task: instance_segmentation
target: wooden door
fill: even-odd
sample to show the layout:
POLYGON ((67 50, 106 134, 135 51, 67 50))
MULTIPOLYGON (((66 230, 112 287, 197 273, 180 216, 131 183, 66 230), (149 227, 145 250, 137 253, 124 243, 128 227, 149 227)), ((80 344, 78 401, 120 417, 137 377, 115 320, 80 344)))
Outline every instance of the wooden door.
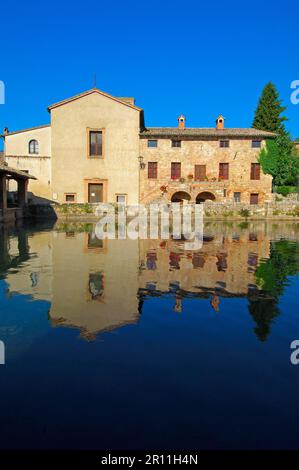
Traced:
POLYGON ((90 183, 88 186, 88 202, 91 203, 96 203, 103 202, 103 184, 98 184, 90 183))
POLYGON ((258 204, 258 193, 251 193, 250 196, 250 204, 258 204))

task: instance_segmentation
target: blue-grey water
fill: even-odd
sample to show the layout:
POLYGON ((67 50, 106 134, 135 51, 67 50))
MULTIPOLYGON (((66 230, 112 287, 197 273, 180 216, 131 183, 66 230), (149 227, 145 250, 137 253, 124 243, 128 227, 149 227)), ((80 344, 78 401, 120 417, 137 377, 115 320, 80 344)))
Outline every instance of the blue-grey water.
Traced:
POLYGON ((0 264, 0 339, 5 345, 5 365, 0 365, 0 449, 298 449, 299 415, 298 404, 299 382, 299 366, 292 365, 290 343, 299 337, 299 224, 289 222, 275 223, 255 222, 210 222, 205 225, 203 248, 195 252, 184 252, 182 242, 171 240, 97 240, 92 224, 58 222, 54 226, 40 225, 1 229, 0 264))

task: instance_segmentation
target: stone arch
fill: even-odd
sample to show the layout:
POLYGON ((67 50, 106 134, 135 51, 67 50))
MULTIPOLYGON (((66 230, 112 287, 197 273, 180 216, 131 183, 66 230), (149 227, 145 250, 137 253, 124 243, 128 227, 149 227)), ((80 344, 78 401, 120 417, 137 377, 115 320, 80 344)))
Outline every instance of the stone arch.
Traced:
POLYGON ((215 196, 212 192, 208 191, 203 191, 198 194, 196 198, 196 202, 197 204, 205 202, 206 200, 210 200, 215 201, 216 197, 215 196))
POLYGON ((188 193, 184 191, 178 191, 174 193, 173 193, 171 197, 171 202, 180 202, 178 203, 190 202, 191 198, 191 195, 188 193))

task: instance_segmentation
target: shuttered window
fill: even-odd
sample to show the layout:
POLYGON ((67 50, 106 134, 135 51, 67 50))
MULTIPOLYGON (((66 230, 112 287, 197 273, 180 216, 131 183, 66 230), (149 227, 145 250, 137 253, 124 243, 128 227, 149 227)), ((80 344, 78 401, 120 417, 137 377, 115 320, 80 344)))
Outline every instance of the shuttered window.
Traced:
POLYGON ((234 192, 233 194, 234 198, 234 202, 239 203, 241 202, 241 193, 239 192, 234 192))
POLYGON ((220 148, 229 148, 229 140, 220 140, 219 143, 220 148))
POLYGON ((258 163, 251 163, 251 180, 259 180, 260 178, 260 164, 258 163))
POLYGON ((148 162, 148 178, 152 179, 156 179, 157 177, 158 163, 156 162, 148 162))
POLYGON ((222 179, 227 180, 229 177, 229 164, 227 163, 220 163, 219 166, 219 178, 222 179))
POLYGON ((204 181, 206 177, 206 165, 195 165, 195 180, 198 181, 204 181))
POLYGON ((251 193, 250 196, 250 204, 258 204, 258 193, 251 193))
POLYGON ((179 140, 173 140, 171 141, 172 147, 176 147, 177 148, 181 147, 181 141, 179 140))
POLYGON ((252 140, 251 146, 253 147, 251 148, 261 148, 261 141, 259 140, 252 140))
POLYGON ((179 162, 172 162, 171 165, 171 179, 173 179, 175 180, 180 178, 181 176, 181 163, 179 162))
POLYGON ((102 155, 102 131, 90 131, 89 134, 89 155, 94 158, 103 156, 102 155))

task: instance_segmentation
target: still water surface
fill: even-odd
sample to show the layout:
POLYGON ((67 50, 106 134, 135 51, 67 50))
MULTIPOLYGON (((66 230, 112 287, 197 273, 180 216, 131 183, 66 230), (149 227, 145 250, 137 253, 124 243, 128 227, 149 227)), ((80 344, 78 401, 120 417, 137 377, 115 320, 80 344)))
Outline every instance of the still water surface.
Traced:
POLYGON ((154 240, 97 240, 92 224, 57 224, 53 226, 30 226, 12 230, 2 228, 0 252, 0 338, 6 346, 6 365, 0 365, 0 413, 1 419, 0 448, 131 449, 252 449, 299 448, 299 367, 290 363, 290 342, 299 338, 299 223, 210 223, 205 224, 203 248, 197 252, 184 252, 181 242, 154 240))

